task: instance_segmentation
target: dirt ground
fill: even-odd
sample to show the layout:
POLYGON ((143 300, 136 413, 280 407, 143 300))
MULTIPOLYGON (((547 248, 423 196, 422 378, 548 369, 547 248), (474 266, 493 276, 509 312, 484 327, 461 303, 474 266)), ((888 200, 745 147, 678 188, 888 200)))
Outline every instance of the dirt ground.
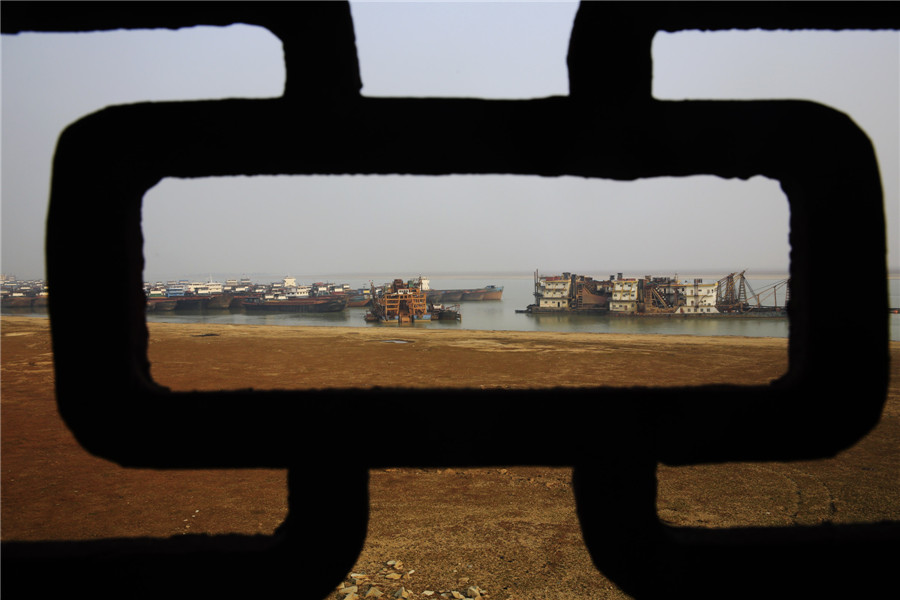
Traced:
MULTIPOLYGON (((787 340, 756 338, 486 332, 410 329, 151 324, 149 354, 155 381, 173 389, 295 388, 395 386, 424 387, 525 387, 591 384, 672 386, 705 383, 761 384, 778 377, 787 369, 787 340)), ((90 455, 78 445, 57 415, 48 320, 5 316, 0 321, 2 443, 2 541, 77 540, 149 536, 162 538, 203 533, 271 534, 286 515, 286 472, 273 470, 177 471, 127 470, 90 455)), ((370 472, 370 518, 367 541, 353 572, 367 574, 359 578, 361 597, 372 583, 388 594, 404 586, 416 599, 479 587, 489 599, 627 598, 594 568, 581 538, 570 481, 571 471, 565 468, 500 467, 487 469, 383 469, 370 472)), ((659 469, 658 513, 662 521, 675 526, 730 527, 865 523, 900 519, 900 344, 892 342, 891 385, 881 424, 859 444, 834 459, 785 463, 714 465, 659 469)), ((390 444, 395 434, 408 442, 412 432, 378 432, 390 444)))

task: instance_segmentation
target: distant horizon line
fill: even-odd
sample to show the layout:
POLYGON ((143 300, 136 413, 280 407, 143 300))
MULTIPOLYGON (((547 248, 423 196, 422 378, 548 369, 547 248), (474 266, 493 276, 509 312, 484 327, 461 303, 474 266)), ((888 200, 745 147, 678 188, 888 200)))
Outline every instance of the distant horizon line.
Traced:
MULTIPOLYGON (((541 275, 558 275, 564 272, 600 277, 622 273, 624 277, 663 276, 667 275, 684 277, 697 276, 724 276, 730 273, 737 273, 741 270, 695 269, 676 270, 654 269, 615 269, 609 270, 587 269, 571 269, 559 270, 555 269, 513 270, 440 270, 427 272, 416 270, 401 270, 394 271, 343 271, 298 273, 280 273, 269 271, 243 272, 238 275, 224 272, 189 273, 176 277, 144 277, 144 282, 181 281, 215 281, 231 279, 242 279, 279 281, 286 277, 307 281, 336 281, 342 279, 391 279, 398 278, 407 279, 421 276, 429 279, 438 278, 451 279, 485 277, 493 277, 532 278, 536 270, 541 275)), ((789 273, 783 269, 743 269, 759 277, 767 275, 788 277, 789 273)))

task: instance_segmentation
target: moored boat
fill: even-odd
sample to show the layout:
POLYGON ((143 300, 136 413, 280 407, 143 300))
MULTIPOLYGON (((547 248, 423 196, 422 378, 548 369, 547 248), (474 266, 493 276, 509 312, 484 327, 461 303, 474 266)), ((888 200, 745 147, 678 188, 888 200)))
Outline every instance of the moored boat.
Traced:
POLYGON ((155 296, 156 297, 147 298, 147 310, 160 312, 165 311, 174 311, 177 305, 178 300, 174 298, 161 297, 155 296))
POLYGON ((591 277, 566 272, 561 275, 547 276, 534 275, 535 303, 515 312, 532 314, 553 313, 607 314, 611 316, 674 317, 696 316, 705 318, 726 317, 787 317, 790 298, 790 280, 786 279, 772 284, 762 293, 754 292, 742 271, 711 282, 696 278, 691 281, 683 281, 675 277, 623 277, 622 272, 605 280, 596 280, 591 277), (762 297, 771 297, 773 304, 764 306, 762 297), (781 293, 782 306, 777 302, 781 293))
POLYGON ((206 304, 205 307, 209 309, 228 309, 233 301, 235 295, 228 293, 223 293, 219 294, 210 295, 206 304))
POLYGON ((36 298, 32 296, 24 296, 20 295, 18 296, 4 296, 2 300, 2 306, 5 308, 31 308, 36 298))
POLYGON ((502 300, 503 286, 489 285, 484 288, 484 295, 482 299, 486 301, 498 301, 502 300))
POLYGON ((438 297, 441 302, 461 302, 463 295, 463 290, 435 290, 439 295, 438 297))
POLYGON ((460 307, 458 304, 454 305, 432 304, 430 308, 432 315, 432 320, 449 321, 461 321, 460 307))
POLYGON ((384 286, 379 292, 372 286, 372 302, 370 310, 365 314, 365 320, 369 322, 376 322, 401 324, 414 323, 420 321, 431 321, 432 317, 422 279, 405 281, 401 279, 394 279, 392 283, 384 286))
POLYGON ((355 294, 351 294, 348 299, 348 307, 365 307, 371 305, 372 295, 368 290, 362 291, 361 289, 360 292, 355 294))
POLYGON ((270 312, 315 313, 340 312, 348 306, 348 296, 344 294, 331 294, 319 296, 283 298, 268 299, 264 298, 246 298, 241 301, 240 305, 246 312, 270 312))
POLYGON ((429 301, 437 303, 454 303, 464 301, 498 301, 502 300, 503 286, 489 285, 481 288, 433 290, 427 290, 427 296, 429 301))
POLYGON ((208 297, 189 295, 191 296, 186 296, 177 297, 176 309, 181 310, 199 310, 205 307, 208 301, 208 297))

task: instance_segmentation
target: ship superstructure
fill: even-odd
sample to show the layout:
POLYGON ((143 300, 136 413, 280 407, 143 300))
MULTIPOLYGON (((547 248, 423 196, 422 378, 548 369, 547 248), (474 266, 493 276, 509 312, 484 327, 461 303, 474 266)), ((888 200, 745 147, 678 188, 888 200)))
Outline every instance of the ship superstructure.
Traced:
POLYGON ((561 275, 547 276, 542 276, 536 271, 534 275, 535 286, 534 291, 535 303, 529 306, 526 312, 536 313, 557 312, 605 313, 609 311, 609 301, 611 289, 608 282, 598 281, 591 277, 566 272, 561 275))

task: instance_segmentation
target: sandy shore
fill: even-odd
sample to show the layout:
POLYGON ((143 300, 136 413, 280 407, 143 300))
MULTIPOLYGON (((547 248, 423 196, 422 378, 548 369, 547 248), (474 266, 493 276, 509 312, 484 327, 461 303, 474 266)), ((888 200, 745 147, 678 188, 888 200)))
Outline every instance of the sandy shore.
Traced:
MULTIPOLYGON (((294 388, 396 386, 421 387, 526 387, 570 385, 691 385, 701 383, 761 384, 776 378, 787 369, 787 340, 754 338, 446 331, 411 328, 349 328, 150 324, 150 356, 154 380, 173 389, 294 388)), ((286 515, 286 472, 266 470, 166 472, 124 469, 87 454, 74 440, 56 413, 48 320, 5 316, 0 321, 2 365, 2 541, 65 539, 80 540, 143 536, 164 537, 204 533, 271 534, 286 515)), ((354 570, 378 578, 385 593, 404 585, 415 592, 461 590, 475 584, 489 593, 488 598, 625 598, 593 565, 581 540, 568 468, 501 467, 489 469, 432 470, 388 469, 371 472, 369 537, 354 570), (389 560, 399 560, 412 575, 400 582, 384 579, 389 560)), ((717 465, 659 469, 659 518, 670 525, 710 527, 812 525, 823 523, 863 523, 900 519, 900 386, 900 344, 892 342, 891 386, 882 422, 867 438, 835 459, 786 463, 717 465)), ((416 432, 368 432, 382 444, 419 444, 416 432)), ((187 423, 203 423, 194 415, 176 415, 187 423)))
POLYGON ((765 384, 782 374, 787 369, 787 345, 785 339, 566 333, 554 334, 506 331, 485 332, 399 327, 346 328, 152 324, 149 352, 154 380, 174 390, 203 389, 235 389, 249 386, 259 389, 395 386, 412 387, 539 387, 601 385, 691 385, 701 383, 765 384))

